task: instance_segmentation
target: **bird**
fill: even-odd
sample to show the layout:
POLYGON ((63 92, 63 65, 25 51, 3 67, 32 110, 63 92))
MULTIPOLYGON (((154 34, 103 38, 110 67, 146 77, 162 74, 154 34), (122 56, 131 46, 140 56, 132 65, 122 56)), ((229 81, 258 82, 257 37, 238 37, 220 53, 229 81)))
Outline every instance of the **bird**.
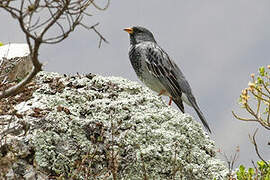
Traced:
POLYGON ((203 114, 198 105, 194 96, 190 85, 182 72, 175 62, 171 59, 167 53, 160 47, 156 41, 152 32, 145 28, 140 26, 134 26, 132 27, 126 28, 123 30, 129 33, 130 39, 129 58, 137 76, 147 87, 161 95, 169 96, 170 100, 168 105, 171 105, 172 101, 178 106, 182 113, 185 113, 183 101, 188 105, 194 108, 202 123, 207 130, 211 133, 210 128, 203 114))

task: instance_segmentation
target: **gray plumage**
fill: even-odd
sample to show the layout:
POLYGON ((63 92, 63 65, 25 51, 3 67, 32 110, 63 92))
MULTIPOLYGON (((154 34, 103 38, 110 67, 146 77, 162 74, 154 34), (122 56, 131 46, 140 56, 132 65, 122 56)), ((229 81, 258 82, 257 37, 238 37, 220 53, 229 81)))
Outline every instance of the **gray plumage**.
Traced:
POLYGON ((162 94, 171 97, 172 99, 182 112, 184 113, 184 108, 183 101, 187 104, 193 107, 201 120, 206 129, 211 133, 211 131, 207 122, 196 102, 195 97, 193 96, 191 88, 189 84, 181 71, 177 65, 172 61, 168 55, 156 42, 153 35, 150 31, 142 27, 137 26, 125 29, 130 35, 130 44, 129 57, 132 65, 139 79, 147 86, 154 91, 158 93, 163 92, 162 94))

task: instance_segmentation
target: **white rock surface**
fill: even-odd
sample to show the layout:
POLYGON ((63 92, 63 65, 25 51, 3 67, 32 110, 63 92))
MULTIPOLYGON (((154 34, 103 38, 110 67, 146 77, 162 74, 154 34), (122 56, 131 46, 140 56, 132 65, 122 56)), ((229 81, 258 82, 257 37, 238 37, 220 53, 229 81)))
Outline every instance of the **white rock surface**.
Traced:
POLYGON ((4 59, 2 58, 4 57, 8 59, 11 59, 17 57, 21 57, 28 56, 30 54, 28 46, 28 44, 24 43, 11 43, 6 45, 0 46, 0 60, 4 59))
POLYGON ((28 46, 28 44, 22 43, 12 43, 2 46, 0 46, 0 81, 2 82, 6 82, 19 81, 25 77, 31 70, 33 66, 32 61, 30 56, 30 52, 28 46))

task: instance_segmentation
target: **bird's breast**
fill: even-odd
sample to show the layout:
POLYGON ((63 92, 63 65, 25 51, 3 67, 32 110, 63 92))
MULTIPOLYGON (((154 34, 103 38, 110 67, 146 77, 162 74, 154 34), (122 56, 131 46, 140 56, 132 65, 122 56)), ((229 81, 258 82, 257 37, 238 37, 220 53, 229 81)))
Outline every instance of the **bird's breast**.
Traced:
MULTIPOLYGON (((148 87, 152 90, 158 93, 163 90, 166 90, 164 86, 163 86, 158 78, 148 69, 147 64, 146 62, 148 61, 147 56, 146 47, 145 49, 144 44, 138 44, 140 45, 131 46, 129 50, 129 57, 134 70, 135 70, 136 74, 141 81, 148 87)), ((162 95, 165 95, 170 96, 168 92, 167 91, 162 95)))
POLYGON ((136 46, 130 46, 129 53, 129 58, 133 68, 135 71, 138 77, 139 76, 140 76, 142 72, 141 71, 141 58, 142 60, 140 52, 139 52, 137 48, 136 50, 136 46))

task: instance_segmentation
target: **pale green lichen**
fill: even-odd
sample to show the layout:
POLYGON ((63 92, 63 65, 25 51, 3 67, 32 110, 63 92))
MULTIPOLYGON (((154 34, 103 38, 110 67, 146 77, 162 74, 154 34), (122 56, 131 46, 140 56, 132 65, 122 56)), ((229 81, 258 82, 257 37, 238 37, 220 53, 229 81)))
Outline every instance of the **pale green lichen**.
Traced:
POLYGON ((87 171, 90 175, 99 174, 97 178, 102 179, 108 175, 107 179, 112 179, 113 172, 117 172, 117 179, 142 179, 146 176, 150 179, 200 179, 224 179, 228 171, 223 162, 215 157, 215 148, 214 143, 204 131, 199 123, 194 121, 192 117, 166 105, 161 98, 153 94, 153 92, 137 83, 119 77, 85 76, 64 76, 54 73, 40 72, 36 78, 36 82, 40 87, 33 93, 33 98, 17 106, 18 111, 24 114, 24 119, 28 119, 31 129, 25 138, 30 145, 34 147, 34 160, 38 170, 45 171, 49 174, 69 178, 85 179, 86 173, 79 168, 86 167, 82 162, 84 158, 88 165, 87 171), (43 117, 35 118, 30 116, 36 106, 46 113, 43 117), (60 90, 61 84, 56 84, 61 82, 64 86, 60 90), (55 82, 56 86, 51 85, 55 82))

